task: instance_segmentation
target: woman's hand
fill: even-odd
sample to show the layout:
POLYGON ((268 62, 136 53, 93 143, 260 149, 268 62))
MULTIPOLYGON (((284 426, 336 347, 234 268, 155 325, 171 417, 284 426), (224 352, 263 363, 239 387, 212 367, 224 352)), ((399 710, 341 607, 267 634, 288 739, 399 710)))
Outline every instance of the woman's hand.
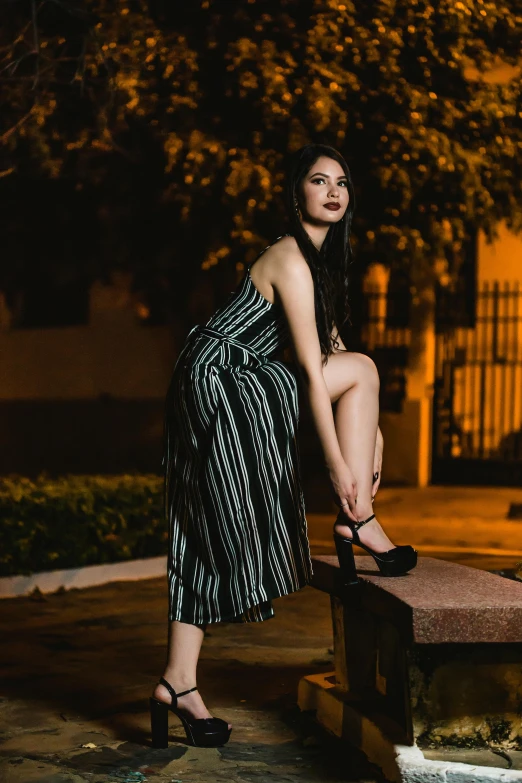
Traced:
POLYGON ((336 503, 340 506, 342 511, 354 522, 358 521, 356 514, 356 508, 357 488, 356 481, 349 467, 343 462, 342 464, 329 470, 329 475, 333 491, 336 499, 336 503))
POLYGON ((372 499, 374 499, 380 484, 382 471, 383 440, 382 433, 378 427, 375 449, 373 470, 372 499))

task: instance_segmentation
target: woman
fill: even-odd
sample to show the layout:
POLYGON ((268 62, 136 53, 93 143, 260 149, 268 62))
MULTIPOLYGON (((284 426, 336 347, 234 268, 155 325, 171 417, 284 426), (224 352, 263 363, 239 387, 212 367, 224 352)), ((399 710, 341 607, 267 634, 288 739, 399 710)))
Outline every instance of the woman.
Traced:
POLYGON ((208 622, 260 622, 274 616, 271 600, 299 589, 311 581, 312 572, 296 439, 298 418, 298 378, 304 387, 339 511, 333 533, 346 583, 357 581, 351 541, 368 549, 384 574, 404 573, 416 565, 416 552, 410 547, 394 547, 372 513, 372 500, 379 486, 383 444, 378 425, 378 372, 369 357, 347 350, 337 332, 348 317, 348 267, 351 261, 350 232, 354 208, 354 191, 348 167, 341 155, 331 147, 311 143, 295 153, 286 188, 292 233, 279 238, 255 260, 230 298, 205 324, 192 329, 178 358, 166 399, 165 432, 165 500, 170 532, 168 569, 170 630, 167 666, 151 698, 153 745, 168 746, 168 709, 182 719, 189 741, 197 745, 222 745, 228 740, 232 726, 209 714, 195 686, 197 661, 208 622), (294 366, 276 359, 277 350, 288 343, 293 347, 294 366))

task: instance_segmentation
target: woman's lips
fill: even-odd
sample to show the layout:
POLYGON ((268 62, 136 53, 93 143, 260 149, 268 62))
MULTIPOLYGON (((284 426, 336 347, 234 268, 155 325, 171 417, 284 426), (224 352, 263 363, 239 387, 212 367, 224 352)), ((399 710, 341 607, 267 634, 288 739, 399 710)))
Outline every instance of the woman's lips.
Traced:
POLYGON ((324 205, 325 207, 326 208, 333 211, 338 211, 336 210, 340 209, 340 204, 336 203, 330 203, 324 205))

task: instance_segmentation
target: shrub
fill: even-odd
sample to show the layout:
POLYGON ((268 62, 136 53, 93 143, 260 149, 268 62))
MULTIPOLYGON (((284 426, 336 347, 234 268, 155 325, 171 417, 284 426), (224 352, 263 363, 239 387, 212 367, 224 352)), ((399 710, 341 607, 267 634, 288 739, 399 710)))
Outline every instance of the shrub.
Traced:
POLYGON ((17 476, 0 478, 0 575, 27 574, 34 572, 114 562, 167 554, 168 528, 164 518, 163 477, 155 475, 81 476, 64 476, 53 480, 42 474, 35 480, 17 476))

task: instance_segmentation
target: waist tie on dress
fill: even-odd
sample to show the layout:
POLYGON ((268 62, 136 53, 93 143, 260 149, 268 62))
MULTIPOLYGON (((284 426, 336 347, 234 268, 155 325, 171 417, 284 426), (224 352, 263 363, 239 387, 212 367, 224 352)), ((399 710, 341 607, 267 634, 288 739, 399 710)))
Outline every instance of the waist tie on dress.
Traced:
MULTIPOLYGON (((260 366, 272 360, 268 356, 259 352, 247 345, 219 331, 206 326, 196 325, 189 332, 185 341, 186 348, 189 348, 191 340, 196 338, 200 335, 204 335, 214 339, 221 340, 241 349, 251 356, 258 362, 260 366)), ((167 468, 169 459, 169 450, 168 417, 165 413, 164 418, 163 443, 163 450, 162 467, 167 468)), ((167 412, 168 393, 167 393, 165 405, 165 412, 167 412)))
POLYGON ((270 360, 268 356, 257 351, 251 347, 219 331, 206 326, 195 325, 188 336, 188 337, 203 335, 226 342, 246 352, 262 364, 266 363, 270 360))

